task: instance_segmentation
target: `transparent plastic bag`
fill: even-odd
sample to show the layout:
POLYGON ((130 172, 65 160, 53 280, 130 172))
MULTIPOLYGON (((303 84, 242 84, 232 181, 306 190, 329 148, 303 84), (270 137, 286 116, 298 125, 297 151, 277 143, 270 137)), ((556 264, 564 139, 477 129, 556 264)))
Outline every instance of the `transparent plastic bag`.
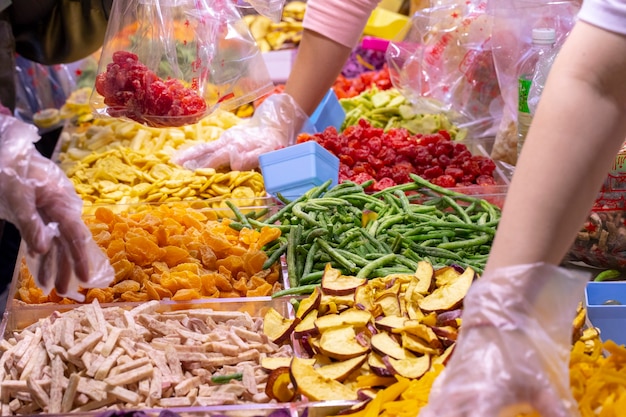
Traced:
POLYGON ((153 127, 178 126, 195 123, 218 108, 229 109, 254 100, 272 89, 273 85, 259 49, 238 9, 231 0, 114 0, 96 77, 96 88, 90 102, 97 114, 118 117, 126 117, 153 127))
POLYGON ((496 133, 496 137, 491 157, 515 165, 517 158, 517 121, 518 99, 518 76, 520 65, 531 47, 532 39, 532 29, 540 27, 554 28, 556 32, 556 46, 560 45, 571 29, 580 6, 579 2, 575 0, 503 0, 492 6, 489 12, 493 17, 492 44, 492 49, 497 78, 500 88, 504 105, 502 124, 496 133))
POLYGON ((234 0, 236 5, 241 8, 252 8, 259 14, 269 18, 275 22, 279 22, 282 16, 283 8, 287 0, 234 0))
POLYGON ((391 42, 387 50, 387 59, 393 84, 411 101, 418 112, 427 113, 447 113, 456 124, 468 129, 473 137, 487 136, 500 118, 501 99, 491 52, 491 18, 486 12, 485 2, 448 1, 431 3, 431 7, 416 11, 402 37, 396 41, 391 42))

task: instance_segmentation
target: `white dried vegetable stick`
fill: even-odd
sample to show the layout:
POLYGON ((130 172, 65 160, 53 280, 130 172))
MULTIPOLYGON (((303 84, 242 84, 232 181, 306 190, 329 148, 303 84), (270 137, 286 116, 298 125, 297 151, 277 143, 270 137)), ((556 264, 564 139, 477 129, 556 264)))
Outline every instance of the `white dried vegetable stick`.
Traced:
POLYGON ((150 364, 151 362, 150 358, 144 357, 116 366, 110 370, 109 375, 115 375, 135 369, 141 367, 141 366, 150 364))
POLYGON ((14 357, 19 359, 15 366, 20 370, 24 369, 24 368, 30 359, 32 354, 36 351, 35 348, 41 340, 42 333, 41 328, 38 327, 33 335, 24 340, 28 340, 27 344, 20 347, 21 348, 14 353, 14 357))
POLYGON ((121 385, 125 385, 140 381, 142 379, 151 377, 153 370, 153 366, 149 364, 137 368, 129 371, 105 378, 104 382, 109 385, 116 386, 121 385))
POLYGON ((64 318, 59 325, 60 329, 59 330, 60 335, 59 336, 59 344, 66 349, 70 349, 74 344, 74 321, 66 318, 64 318))
POLYGON ((69 380, 68 385, 64 393, 61 405, 61 412, 66 413, 72 410, 75 396, 76 396, 78 384, 80 381, 80 376, 77 374, 71 374, 69 380))
POLYGON ((108 337, 107 337, 103 346, 100 353, 105 357, 109 355, 114 349, 121 334, 122 329, 118 327, 112 327, 108 333, 108 337))
POLYGON ((31 359, 23 370, 20 376, 19 380, 26 380, 32 377, 35 379, 39 378, 43 369, 43 368, 47 361, 47 354, 44 348, 41 344, 37 344, 39 345, 34 346, 32 356, 31 354, 31 359))
POLYGON ((102 381, 98 381, 88 378, 81 377, 78 384, 77 389, 78 392, 86 395, 90 398, 96 401, 99 401, 106 398, 107 394, 106 393, 107 385, 102 381))
POLYGON ((32 378, 28 378, 26 381, 29 390, 34 400, 39 406, 40 408, 45 409, 48 405, 50 400, 48 395, 38 383, 32 378))
POLYGON ((103 335, 100 331, 95 331, 87 336, 82 340, 73 346, 68 350, 68 354, 70 358, 74 357, 75 358, 81 355, 86 351, 91 348, 92 348, 102 339, 103 335))
POLYGON ((102 380, 106 378, 113 366, 124 351, 122 348, 116 347, 111 354, 112 355, 107 356, 103 362, 102 362, 97 370, 94 375, 94 378, 98 380, 102 380))
POLYGON ((124 388, 120 386, 116 386, 112 387, 110 385, 107 389, 108 393, 127 403, 134 405, 138 404, 140 402, 140 398, 139 394, 124 388))
POLYGON ((153 375, 150 381, 150 391, 148 396, 146 400, 147 405, 151 407, 155 405, 162 396, 162 383, 161 372, 158 368, 154 370, 153 375))
POLYGON ((4 339, 0 341, 0 351, 6 352, 14 347, 15 346, 8 341, 9 340, 4 339))
POLYGON ((95 298, 94 301, 90 304, 83 306, 84 308, 85 315, 89 323, 94 330, 98 331, 102 334, 102 338, 106 340, 108 333, 102 310, 98 301, 95 298))
POLYGON ((52 356, 51 365, 51 376, 50 399, 48 409, 48 413, 55 414, 61 413, 63 394, 63 389, 62 382, 64 378, 64 368, 62 359, 58 355, 52 356))
POLYGON ((161 398, 159 401, 159 406, 164 408, 185 407, 191 406, 191 402, 189 398, 185 397, 174 397, 170 398, 161 398))
POLYGON ((174 391, 177 396, 186 396, 193 389, 199 386, 202 382, 200 377, 194 376, 195 377, 188 378, 180 382, 174 387, 174 391))

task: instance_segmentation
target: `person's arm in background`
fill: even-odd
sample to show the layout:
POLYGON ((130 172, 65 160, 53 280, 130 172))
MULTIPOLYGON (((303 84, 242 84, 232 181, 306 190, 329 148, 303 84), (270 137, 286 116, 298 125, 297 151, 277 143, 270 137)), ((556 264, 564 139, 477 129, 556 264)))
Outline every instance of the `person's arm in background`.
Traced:
POLYGON ((178 152, 171 159, 176 163, 192 170, 202 167, 220 168, 228 165, 231 170, 247 170, 257 168, 259 164, 258 158, 261 154, 294 144, 308 117, 312 114, 336 79, 349 57, 350 53, 359 40, 368 19, 379 0, 308 0, 303 26, 305 29, 284 93, 271 95, 256 109, 253 117, 245 123, 233 127, 224 132, 217 141, 198 144, 178 152))
POLYGON ((474 282, 464 301, 462 324, 454 352, 444 371, 433 386, 428 404, 418 417, 514 416, 533 409, 545 417, 569 417, 579 415, 578 407, 570 389, 568 362, 571 349, 572 323, 578 305, 582 300, 589 275, 559 266, 595 200, 612 161, 626 136, 626 7, 625 1, 586 0, 577 23, 559 53, 549 76, 515 171, 485 273, 474 282), (586 22, 597 22, 598 27, 586 22))
POLYGON ((381 0, 309 0, 303 24, 305 29, 290 75, 286 83, 285 92, 291 96, 308 115, 312 114, 328 90, 332 86, 348 59, 352 50, 356 45, 373 10, 381 0))
POLYGON ((552 69, 518 163, 506 200, 506 204, 486 269, 541 261, 559 264, 574 240, 595 199, 609 168, 626 135, 626 36, 603 30, 581 21, 568 37, 552 69))

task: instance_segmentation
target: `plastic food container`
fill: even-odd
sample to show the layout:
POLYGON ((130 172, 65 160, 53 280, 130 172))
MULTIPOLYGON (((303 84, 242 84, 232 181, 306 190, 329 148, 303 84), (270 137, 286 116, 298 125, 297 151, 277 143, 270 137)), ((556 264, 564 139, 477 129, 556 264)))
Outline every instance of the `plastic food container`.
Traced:
POLYGON ((618 344, 626 344, 626 282, 615 281, 617 282, 588 282, 585 292, 585 301, 588 319, 592 325, 600 330, 600 336, 603 341, 612 340, 618 344))
POLYGON ((316 130, 320 132, 329 127, 333 126, 339 131, 345 119, 345 112, 338 99, 333 89, 331 87, 323 99, 309 119, 310 122, 315 126, 316 130))
MULTIPOLYGON (((293 313, 291 306, 287 300, 278 300, 267 297, 259 297, 252 299, 232 299, 198 300, 184 303, 176 302, 161 302, 156 309, 158 313, 170 313, 175 317, 177 311, 204 311, 244 313, 253 318, 261 318, 269 308, 274 308, 286 317, 293 313)), ((247 401, 234 405, 187 406, 166 407, 171 411, 187 415, 210 416, 214 415, 225 416, 269 416, 272 412, 280 410, 287 411, 280 416, 296 416, 296 404, 258 403, 251 401, 247 401)), ((5 341, 9 340, 25 329, 41 320, 52 316, 61 317, 77 308, 87 308, 91 306, 54 305, 43 306, 22 306, 8 309, 0 325, 0 330, 5 341)), ((103 320, 121 309, 130 311, 134 308, 142 308, 142 303, 128 303, 124 304, 102 304, 103 320)), ((158 405, 151 409, 143 403, 135 406, 124 406, 124 401, 120 400, 118 405, 131 409, 139 409, 157 414, 163 407, 158 405)), ((77 410, 77 415, 94 416, 101 414, 103 410, 87 410, 77 410)), ((215 323, 229 324, 229 314, 222 317, 218 314, 215 323)), ((157 340, 152 344, 147 336, 144 344, 151 343, 153 348, 159 349, 157 340)), ((50 416, 55 414, 38 412, 37 415, 43 415, 50 416)), ((123 323, 116 321, 118 327, 125 327, 123 323)), ((207 330, 192 330, 200 334, 207 330)), ((94 305, 94 312, 100 311, 94 305)), ((71 370, 65 372, 68 378, 71 370)), ((155 333, 155 339, 158 339, 158 333, 155 333)), ((60 329, 49 329, 54 332, 60 329)), ((83 373, 82 378, 88 379, 83 373)), ((240 322, 236 322, 240 324, 232 324, 243 326, 240 322)), ((138 351, 144 348, 137 347, 138 351)), ((2 379, 7 378, 6 374, 2 379)), ((138 323, 142 321, 138 318, 138 323)))
POLYGON ((273 195, 281 194, 285 198, 292 200, 299 197, 312 188, 322 184, 328 180, 332 181, 332 186, 336 185, 338 181, 339 159, 314 141, 309 141, 260 155, 259 160, 267 192, 273 195))

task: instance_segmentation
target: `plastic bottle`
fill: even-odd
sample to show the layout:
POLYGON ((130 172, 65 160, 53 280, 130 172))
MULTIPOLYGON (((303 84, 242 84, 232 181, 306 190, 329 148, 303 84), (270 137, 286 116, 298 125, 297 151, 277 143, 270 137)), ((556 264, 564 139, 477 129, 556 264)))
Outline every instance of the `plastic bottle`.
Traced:
POLYGON ((517 146, 518 156, 523 146, 530 125, 532 121, 532 114, 528 104, 528 98, 537 64, 543 55, 549 54, 556 41, 556 31, 551 28, 535 28, 532 32, 532 46, 520 65, 518 80, 518 116, 517 120, 518 142, 517 146))

